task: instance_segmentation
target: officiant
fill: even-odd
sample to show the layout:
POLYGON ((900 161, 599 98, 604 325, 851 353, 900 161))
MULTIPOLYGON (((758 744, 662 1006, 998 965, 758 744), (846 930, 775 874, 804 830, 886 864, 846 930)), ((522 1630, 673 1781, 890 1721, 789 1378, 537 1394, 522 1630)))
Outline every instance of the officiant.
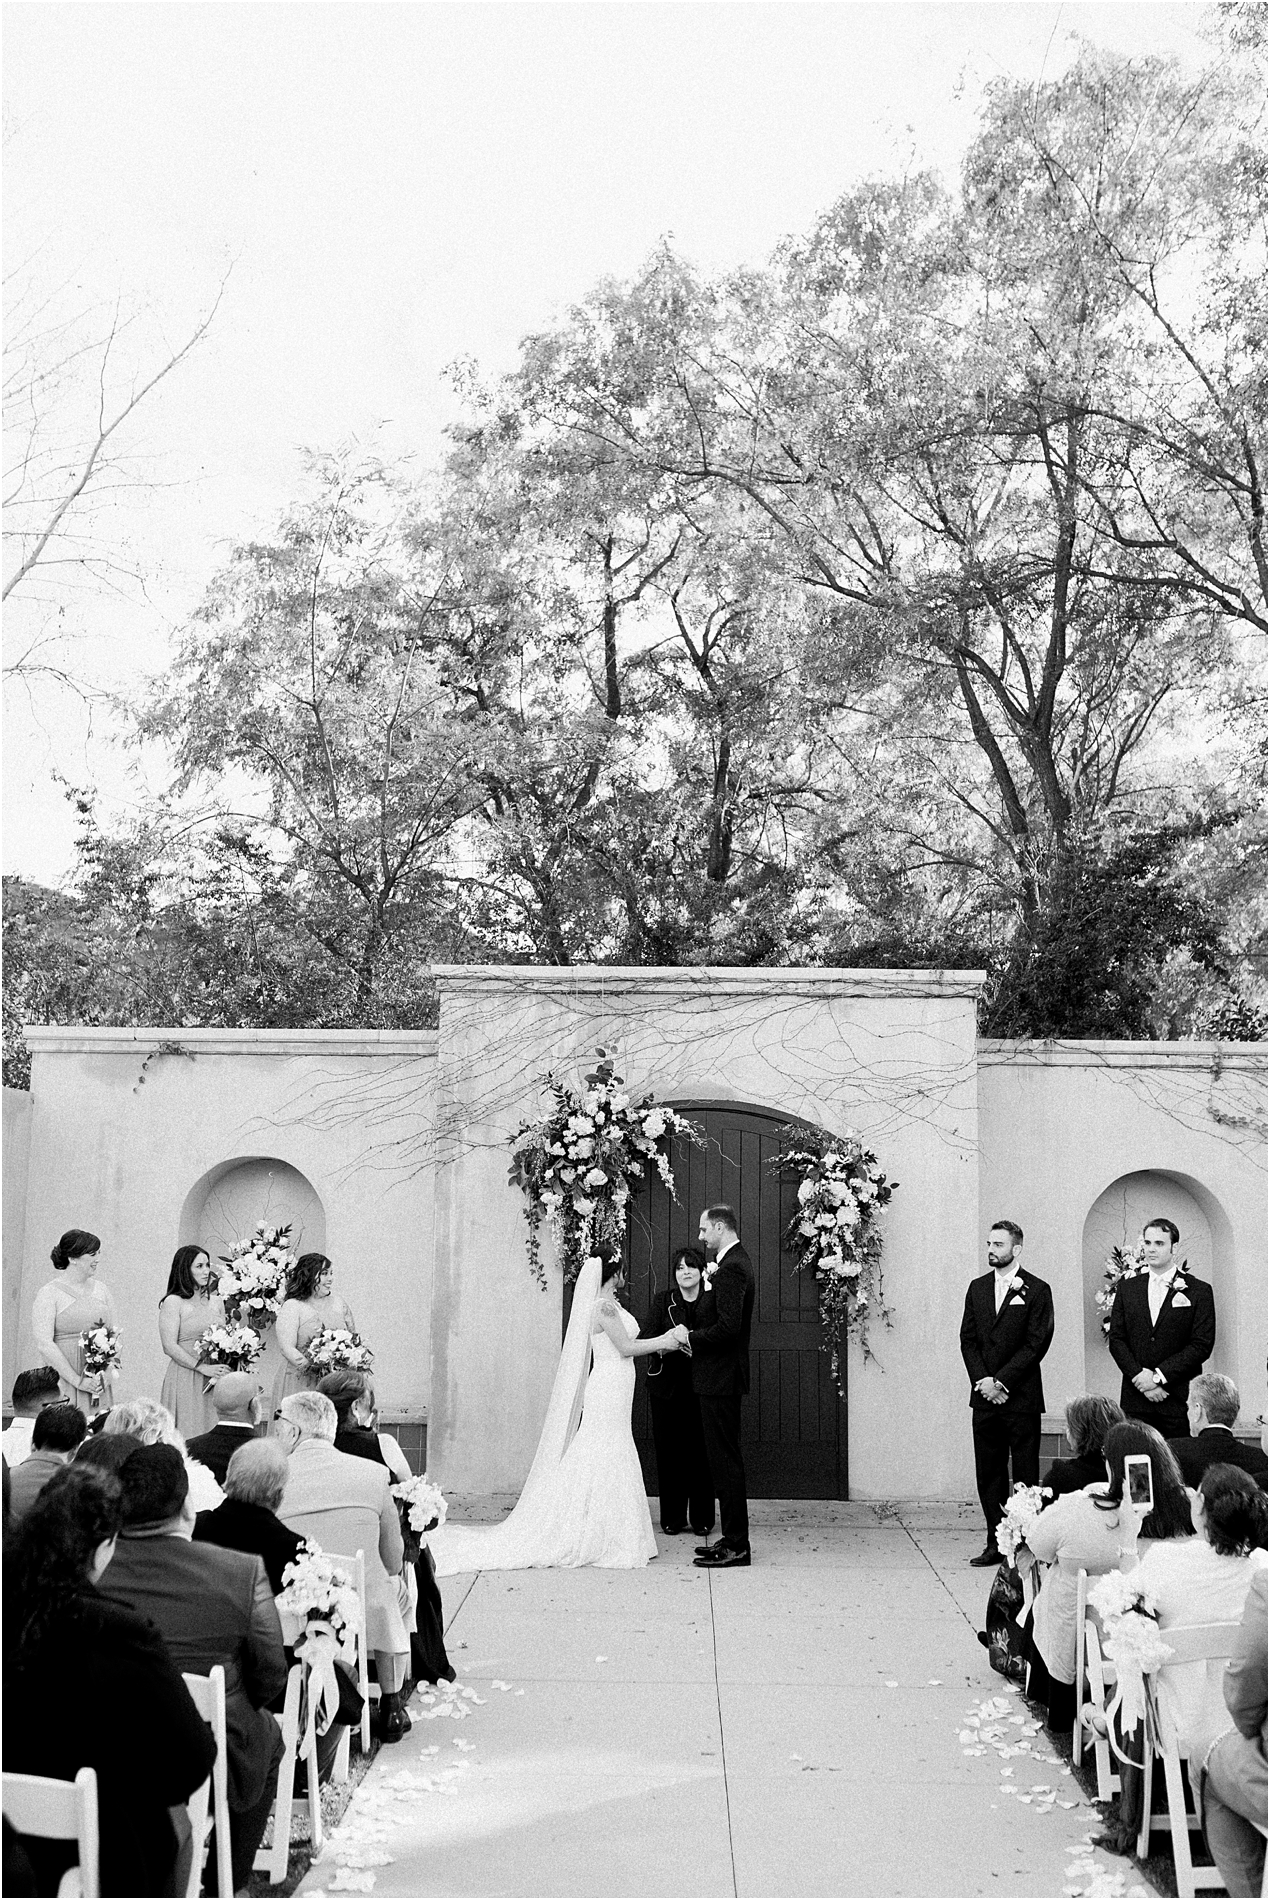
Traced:
MULTIPOLYGON (((713 1529, 715 1515, 713 1485, 705 1448, 699 1402, 693 1390, 691 1358, 683 1351, 649 1355, 647 1362, 647 1390, 651 1413, 657 1471, 661 1529, 671 1535, 690 1529, 703 1538, 713 1529)), ((708 1323, 713 1300, 703 1280, 707 1261, 701 1249, 690 1247, 677 1250, 671 1259, 672 1284, 655 1298, 639 1334, 643 1338, 656 1338, 680 1323, 691 1329, 708 1323)))

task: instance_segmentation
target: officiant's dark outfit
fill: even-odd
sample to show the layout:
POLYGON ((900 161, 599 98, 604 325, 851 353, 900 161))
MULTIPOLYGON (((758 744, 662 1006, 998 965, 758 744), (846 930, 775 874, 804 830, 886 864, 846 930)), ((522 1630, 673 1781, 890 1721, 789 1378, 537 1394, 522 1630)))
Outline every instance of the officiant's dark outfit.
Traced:
MULTIPOLYGON (((664 1531, 675 1532, 689 1526, 700 1535, 707 1535, 714 1525, 714 1485, 706 1450, 699 1399, 693 1389, 693 1362, 684 1352, 670 1351, 644 1359, 657 1469, 660 1519, 664 1531)), ((715 1315, 713 1295, 702 1289, 694 1301, 686 1300, 674 1284, 654 1300, 639 1336, 646 1338, 658 1337, 680 1323, 689 1328, 708 1324, 715 1315)))
POLYGON ((1049 1284, 1017 1266, 1005 1279, 998 1308, 998 1274, 992 1270, 974 1279, 968 1288, 960 1334, 961 1353, 970 1379, 977 1490, 987 1525, 986 1549, 992 1550, 1012 1481, 1029 1485, 1038 1484, 1042 1413, 1045 1406, 1040 1366, 1054 1333, 1053 1301, 1049 1284), (1007 1389, 1006 1401, 995 1404, 975 1388, 984 1378, 992 1378, 1007 1389))
POLYGON ((749 1553, 748 1508, 744 1464, 740 1447, 741 1398, 750 1390, 749 1346, 755 1293, 755 1274, 747 1250, 738 1242, 727 1248, 712 1268, 713 1313, 703 1311, 701 1324, 689 1327, 693 1388, 699 1400, 707 1454, 719 1503, 721 1542, 733 1553, 749 1553))
POLYGON ((1127 1417, 1149 1423, 1166 1438, 1188 1435, 1187 1402, 1190 1380, 1198 1375, 1215 1347, 1215 1311, 1212 1288, 1189 1272, 1178 1268, 1161 1294, 1158 1314, 1152 1319, 1149 1273, 1136 1274, 1120 1282, 1111 1312, 1108 1342, 1111 1353, 1123 1376, 1120 1404, 1127 1417), (1163 1401, 1150 1401, 1132 1382, 1146 1367, 1162 1375, 1163 1401))

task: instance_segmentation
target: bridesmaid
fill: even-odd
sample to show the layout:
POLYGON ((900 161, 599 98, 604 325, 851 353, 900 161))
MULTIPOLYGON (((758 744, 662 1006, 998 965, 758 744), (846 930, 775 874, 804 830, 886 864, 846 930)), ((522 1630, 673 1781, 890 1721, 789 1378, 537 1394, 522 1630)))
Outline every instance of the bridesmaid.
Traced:
POLYGON ((178 1248, 173 1258, 166 1292, 158 1304, 160 1342, 169 1362, 162 1385, 161 1402, 172 1413, 177 1430, 187 1439, 211 1430, 216 1421, 209 1399, 210 1387, 224 1374, 224 1366, 200 1366, 195 1347, 199 1336, 210 1327, 225 1324, 225 1308, 216 1291, 209 1254, 200 1247, 189 1245, 178 1248))
POLYGON ((98 1277, 101 1243, 97 1236, 84 1230, 68 1230, 49 1255, 58 1277, 43 1284, 33 1304, 32 1329, 39 1358, 57 1371, 65 1397, 87 1413, 109 1410, 114 1401, 112 1381, 100 1375, 86 1377, 82 1370, 82 1332, 98 1324, 117 1325, 111 1291, 98 1277))
POLYGON ((275 1339, 285 1365, 274 1389, 273 1407, 275 1414, 283 1399, 293 1392, 313 1388, 317 1382, 305 1359, 305 1348, 322 1328, 356 1331, 353 1315, 346 1303, 332 1292, 333 1266, 328 1256, 314 1252, 301 1255, 287 1278, 286 1297, 276 1320, 275 1339))

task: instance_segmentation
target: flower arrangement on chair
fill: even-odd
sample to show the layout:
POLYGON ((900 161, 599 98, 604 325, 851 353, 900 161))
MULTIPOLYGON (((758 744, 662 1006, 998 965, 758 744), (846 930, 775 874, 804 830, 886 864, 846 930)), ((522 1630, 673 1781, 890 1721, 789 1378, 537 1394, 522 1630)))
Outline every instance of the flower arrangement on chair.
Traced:
POLYGON ((246 1323, 261 1332, 275 1320, 284 1300, 286 1279, 296 1260, 289 1246, 291 1224, 270 1228, 262 1222, 257 1224, 250 1238, 234 1246, 229 1254, 221 1256, 222 1266, 217 1279, 217 1289, 224 1304, 228 1322, 235 1326, 246 1323))
POLYGON ((847 1397, 840 1356, 842 1336, 858 1336, 866 1359, 875 1357, 869 1342, 870 1322, 892 1323, 883 1299, 881 1261, 883 1238, 877 1221, 899 1184, 887 1179, 885 1170, 855 1130, 836 1137, 795 1126, 781 1131, 791 1143, 771 1164, 776 1172, 799 1174, 798 1209, 788 1227, 784 1243, 795 1255, 795 1270, 813 1273, 817 1279, 824 1344, 831 1356, 831 1375, 843 1400, 847 1397))
POLYGON ((250 1325, 239 1324, 210 1327, 197 1340, 197 1356, 200 1362, 225 1367, 232 1371, 245 1371, 250 1369, 264 1349, 260 1334, 250 1325))
POLYGON ((1103 1650, 1117 1670, 1117 1695, 1105 1715, 1109 1727, 1118 1707, 1122 1734, 1130 1732, 1146 1713, 1146 1677, 1154 1675, 1173 1653, 1159 1631, 1157 1599, 1134 1575, 1113 1571, 1090 1582, 1087 1601, 1104 1622, 1103 1650))
POLYGON ((374 1356, 372 1350, 362 1344, 359 1334, 342 1329, 322 1327, 317 1331, 303 1352, 310 1370, 319 1378, 333 1371, 346 1369, 365 1370, 372 1365, 374 1356))
POLYGON ((554 1100, 554 1110, 539 1122, 523 1124, 514 1138, 509 1180, 525 1194, 529 1264, 540 1286, 548 1285, 540 1256, 540 1229, 545 1220, 554 1235, 566 1283, 574 1280, 588 1255, 620 1245, 625 1232, 631 1187, 651 1164, 673 1196, 676 1189, 668 1151, 670 1139, 678 1134, 703 1147, 704 1138, 692 1122, 656 1102, 651 1094, 633 1102, 615 1069, 613 1057, 600 1048, 597 1063, 581 1091, 549 1076, 546 1083, 554 1100))
POLYGON ((1014 1564, 1019 1547, 1030 1545, 1030 1537, 1045 1504, 1053 1498, 1053 1491, 1040 1485, 1030 1486, 1018 1482, 1013 1488, 1005 1504, 1002 1518, 996 1532, 997 1545, 1007 1563, 1014 1564))
POLYGON ((312 1698, 310 1722, 314 1721, 319 1704, 325 1711, 325 1720, 318 1725, 323 1731, 339 1712, 339 1687, 334 1668, 336 1660, 354 1663, 356 1640, 361 1629, 361 1607, 357 1589, 342 1569, 310 1540, 305 1540, 300 1555, 283 1569, 283 1588, 276 1600, 279 1613, 300 1623, 300 1633, 292 1645, 295 1654, 308 1662, 318 1685, 318 1694, 312 1698))

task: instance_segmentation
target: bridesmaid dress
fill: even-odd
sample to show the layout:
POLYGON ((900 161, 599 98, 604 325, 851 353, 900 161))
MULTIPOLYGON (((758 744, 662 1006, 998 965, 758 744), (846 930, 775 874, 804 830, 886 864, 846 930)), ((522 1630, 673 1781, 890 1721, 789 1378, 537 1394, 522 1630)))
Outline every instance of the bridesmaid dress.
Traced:
MULTIPOLYGON (((56 1346, 78 1373, 83 1370, 82 1332, 102 1323, 111 1323, 108 1297, 95 1282, 61 1303, 55 1314, 53 1336, 56 1346)), ((109 1410, 114 1403, 113 1382, 108 1376, 98 1396, 90 1401, 85 1394, 61 1380, 61 1388, 66 1399, 93 1414, 109 1410)))
MULTIPOLYGON (((212 1429, 217 1421, 210 1400, 211 1383, 200 1373, 168 1359, 160 1396, 161 1401, 173 1415, 177 1429, 187 1440, 212 1429)), ((225 1324, 224 1303, 216 1296, 204 1297, 196 1295, 192 1300, 181 1300, 177 1345, 193 1356, 196 1342, 208 1328, 225 1324)))
MULTIPOLYGON (((303 1351, 322 1328, 352 1330, 348 1309, 338 1297, 332 1297, 318 1313, 306 1302, 299 1302, 301 1313, 297 1329, 296 1350, 303 1351)), ((314 1389, 318 1379, 306 1368, 296 1368, 284 1359, 274 1388, 273 1409, 275 1413, 284 1398, 297 1391, 314 1389)))

